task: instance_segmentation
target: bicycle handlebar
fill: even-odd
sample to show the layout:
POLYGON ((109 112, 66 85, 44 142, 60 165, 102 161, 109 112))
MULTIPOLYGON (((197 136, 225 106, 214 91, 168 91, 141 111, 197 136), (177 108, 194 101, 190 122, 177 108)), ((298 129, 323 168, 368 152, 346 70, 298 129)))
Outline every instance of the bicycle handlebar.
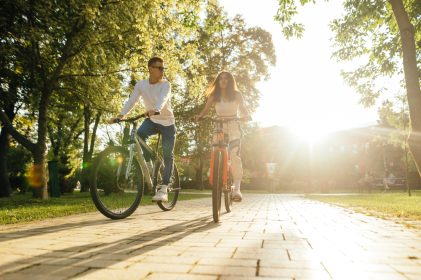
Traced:
POLYGON ((198 122, 207 120, 208 121, 215 123, 224 123, 232 121, 246 121, 249 119, 242 117, 221 117, 215 118, 209 117, 199 118, 198 122))
MULTIPOLYGON (((129 118, 124 119, 120 119, 116 118, 113 123, 128 122, 133 122, 141 118, 146 118, 150 116, 146 113, 143 113, 143 114, 129 118)), ((154 115, 160 115, 160 112, 155 112, 154 115)))

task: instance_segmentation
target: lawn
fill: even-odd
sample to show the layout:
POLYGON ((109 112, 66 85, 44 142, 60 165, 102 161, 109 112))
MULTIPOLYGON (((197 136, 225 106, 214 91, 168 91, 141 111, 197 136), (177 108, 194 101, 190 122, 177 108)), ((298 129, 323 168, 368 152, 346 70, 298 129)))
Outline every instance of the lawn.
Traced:
POLYGON ((307 195, 306 198, 314 199, 323 202, 331 203, 340 206, 353 209, 364 214, 372 215, 383 218, 402 218, 408 220, 421 221, 421 191, 413 191, 411 196, 404 192, 380 193, 358 194, 313 195, 307 195))
MULTIPOLYGON (((57 217, 61 217, 69 215, 92 212, 97 211, 93 203, 89 193, 74 192, 62 195, 60 198, 50 198, 47 200, 33 199, 31 193, 21 194, 15 194, 9 198, 0 198, 0 225, 10 224, 40 220, 57 217)), ((199 192, 195 193, 187 192, 190 190, 186 190, 187 194, 182 192, 179 197, 179 200, 185 200, 205 197, 209 197, 209 194, 203 194, 199 192)), ((148 205, 152 204, 151 200, 151 196, 145 195, 142 198, 141 205, 148 205)))

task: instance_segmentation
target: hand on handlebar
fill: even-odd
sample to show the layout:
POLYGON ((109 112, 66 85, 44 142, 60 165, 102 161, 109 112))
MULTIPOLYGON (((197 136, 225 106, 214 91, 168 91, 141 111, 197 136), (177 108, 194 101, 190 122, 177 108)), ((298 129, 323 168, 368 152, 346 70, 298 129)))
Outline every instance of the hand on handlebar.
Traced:
POLYGON ((111 124, 118 123, 123 119, 123 116, 119 115, 117 117, 113 117, 107 120, 107 123, 111 124))
POLYGON ((153 110, 148 110, 145 114, 146 116, 150 118, 151 116, 155 115, 159 115, 160 113, 159 111, 153 110))

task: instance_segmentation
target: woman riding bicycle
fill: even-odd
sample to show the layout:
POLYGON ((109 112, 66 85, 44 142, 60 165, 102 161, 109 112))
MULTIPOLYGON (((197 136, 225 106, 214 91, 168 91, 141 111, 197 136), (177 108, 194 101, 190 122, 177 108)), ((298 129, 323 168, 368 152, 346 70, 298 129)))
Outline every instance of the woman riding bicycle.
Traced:
MULTIPOLYGON (((195 116, 196 121, 197 121, 204 117, 213 106, 215 107, 216 115, 219 117, 238 117, 239 110, 244 120, 251 120, 250 114, 245 106, 242 95, 238 90, 236 82, 232 74, 226 71, 222 71, 217 76, 205 94, 209 97, 204 108, 199 115, 195 116)), ((240 148, 242 132, 238 122, 231 122, 224 124, 224 132, 228 134, 229 138, 229 149, 231 164, 234 186, 232 201, 240 202, 242 199, 242 195, 240 190, 241 180, 243 175, 243 171, 240 153, 240 148)))
MULTIPOLYGON (((167 188, 173 171, 174 157, 173 151, 174 149, 176 134, 175 120, 170 100, 171 92, 171 85, 167 80, 163 79, 164 75, 164 62, 162 58, 154 57, 148 61, 149 79, 138 81, 135 86, 133 92, 121 111, 119 115, 115 118, 111 118, 109 122, 112 123, 118 119, 122 119, 130 112, 141 96, 146 110, 149 117, 144 120, 137 132, 140 137, 145 141, 150 136, 160 132, 162 136, 162 143, 164 163, 163 185, 159 185, 155 194, 152 199, 154 201, 168 201, 167 188), (159 111, 159 115, 154 114, 159 111)), ((152 164, 150 156, 147 150, 142 147, 144 156, 149 169, 152 170, 152 164)))

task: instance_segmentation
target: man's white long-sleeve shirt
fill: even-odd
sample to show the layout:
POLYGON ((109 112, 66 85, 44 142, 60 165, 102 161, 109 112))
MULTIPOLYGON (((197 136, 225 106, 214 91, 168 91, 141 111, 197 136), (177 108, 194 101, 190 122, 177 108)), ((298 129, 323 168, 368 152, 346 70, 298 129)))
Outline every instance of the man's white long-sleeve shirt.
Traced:
POLYGON ((130 112, 130 111, 138 101, 141 96, 146 110, 146 111, 153 110, 160 111, 160 115, 154 115, 149 118, 154 122, 166 126, 175 124, 175 120, 172 108, 171 107, 171 87, 170 83, 166 80, 162 80, 154 84, 150 84, 148 79, 137 82, 134 88, 133 92, 121 111, 120 114, 124 116, 130 112))

